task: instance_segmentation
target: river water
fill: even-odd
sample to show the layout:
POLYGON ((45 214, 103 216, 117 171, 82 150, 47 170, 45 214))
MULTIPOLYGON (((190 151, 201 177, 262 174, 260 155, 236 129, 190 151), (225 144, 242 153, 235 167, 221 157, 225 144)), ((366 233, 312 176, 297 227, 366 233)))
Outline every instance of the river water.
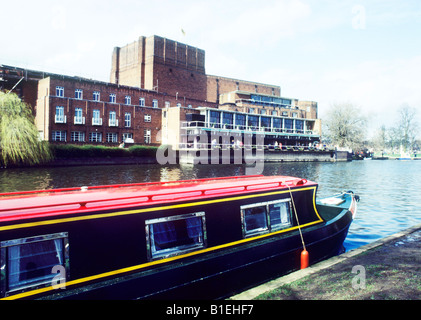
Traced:
MULTIPOLYGON (((418 224, 421 223, 421 161, 376 160, 366 161, 338 162, 334 163, 322 162, 264 163, 263 175, 288 175, 304 178, 319 183, 318 197, 325 197, 344 190, 352 190, 361 197, 356 218, 351 226, 345 245, 346 249, 350 250, 418 224)), ((181 180, 199 178, 245 175, 246 165, 143 165, 91 166, 6 169, 0 169, 0 192, 5 192, 98 185, 136 183, 141 182, 181 180)))

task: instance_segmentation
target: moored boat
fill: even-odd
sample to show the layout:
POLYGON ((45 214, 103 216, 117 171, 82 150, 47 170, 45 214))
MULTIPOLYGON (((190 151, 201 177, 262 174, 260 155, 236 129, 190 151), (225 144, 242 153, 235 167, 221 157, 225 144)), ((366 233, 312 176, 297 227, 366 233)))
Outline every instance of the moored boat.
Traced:
POLYGON ((316 201, 317 183, 300 178, 280 176, 243 176, 168 182, 74 188, 0 194, 1 298, 8 299, 211 299, 223 298, 273 278, 300 268, 300 256, 304 245, 309 254, 309 264, 314 263, 340 253, 350 225, 356 212, 357 197, 351 191, 316 201))

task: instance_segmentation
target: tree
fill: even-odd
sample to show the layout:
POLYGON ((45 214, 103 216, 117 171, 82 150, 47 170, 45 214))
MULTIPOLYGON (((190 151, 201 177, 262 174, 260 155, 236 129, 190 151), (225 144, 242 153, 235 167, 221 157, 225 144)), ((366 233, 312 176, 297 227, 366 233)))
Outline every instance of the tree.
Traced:
POLYGON ((49 146, 44 142, 40 141, 38 131, 34 123, 34 118, 32 114, 31 107, 22 101, 16 94, 0 92, 0 161, 2 165, 6 166, 10 164, 17 164, 32 165, 48 161, 51 157, 49 146))
POLYGON ((374 138, 373 136, 372 145, 375 148, 373 149, 383 152, 387 148, 388 142, 388 134, 387 129, 384 124, 376 131, 374 138))
POLYGON ((359 108, 349 103, 340 103, 338 104, 333 104, 329 110, 326 118, 324 122, 325 126, 325 133, 328 139, 333 144, 338 147, 342 147, 354 149, 358 149, 361 148, 365 139, 367 120, 360 112, 359 108))
POLYGON ((404 104, 398 112, 400 117, 398 125, 398 129, 400 138, 400 142, 405 152, 411 151, 414 147, 417 136, 418 125, 416 121, 416 109, 409 106, 410 105, 404 104))

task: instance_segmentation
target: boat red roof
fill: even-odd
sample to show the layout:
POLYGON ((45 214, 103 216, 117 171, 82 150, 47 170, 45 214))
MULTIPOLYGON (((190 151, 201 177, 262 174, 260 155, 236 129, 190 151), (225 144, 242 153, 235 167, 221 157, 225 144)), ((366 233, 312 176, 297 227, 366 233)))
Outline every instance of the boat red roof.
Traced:
POLYGON ((235 177, 214 178, 163 182, 157 182, 133 184, 85 187, 6 193, 0 194, 0 221, 6 221, 73 213, 105 209, 120 209, 134 206, 176 202, 186 200, 195 200, 222 195, 230 195, 285 188, 308 185, 316 185, 315 183, 299 178, 284 176, 239 176, 235 177))

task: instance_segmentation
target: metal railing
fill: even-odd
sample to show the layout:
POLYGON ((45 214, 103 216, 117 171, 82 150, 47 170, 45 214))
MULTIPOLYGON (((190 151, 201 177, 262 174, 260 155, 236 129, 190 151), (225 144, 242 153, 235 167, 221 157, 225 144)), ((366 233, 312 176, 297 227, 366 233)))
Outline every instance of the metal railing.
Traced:
POLYGON ((207 123, 203 121, 185 121, 181 123, 181 129, 206 129, 223 130, 256 132, 262 133, 287 134, 315 135, 313 130, 296 129, 286 128, 281 128, 262 126, 237 125, 229 124, 207 123))
POLYGON ((235 143, 231 144, 207 143, 195 143, 191 142, 185 143, 181 142, 179 145, 179 150, 205 150, 209 151, 214 150, 222 150, 220 151, 229 150, 261 150, 277 152, 288 151, 331 151, 334 149, 323 147, 306 146, 292 145, 275 145, 271 144, 263 145, 242 145, 235 143))
POLYGON ((93 117, 92 120, 92 125, 94 125, 101 126, 102 124, 102 118, 93 117))
POLYGON ((55 123, 67 123, 67 116, 65 115, 56 114, 55 117, 55 123))

